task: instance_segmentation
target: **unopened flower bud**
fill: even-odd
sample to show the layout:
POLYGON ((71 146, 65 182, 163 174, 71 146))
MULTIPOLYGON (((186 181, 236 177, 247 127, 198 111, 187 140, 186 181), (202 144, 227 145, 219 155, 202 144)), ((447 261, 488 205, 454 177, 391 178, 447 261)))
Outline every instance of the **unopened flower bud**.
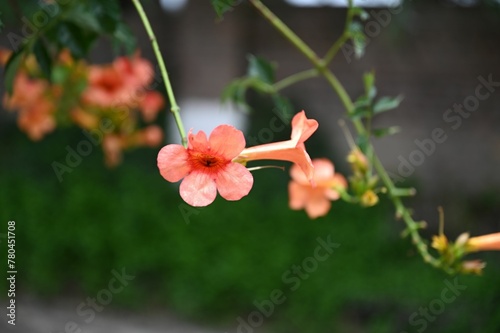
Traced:
POLYGON ((354 170, 362 173, 366 172, 366 171, 368 167, 368 161, 366 157, 361 151, 360 149, 356 147, 350 153, 347 157, 347 161, 351 164, 354 170))
POLYGON ((443 234, 439 234, 441 235, 437 235, 433 236, 431 246, 435 249, 442 253, 446 251, 448 247, 448 242, 447 237, 443 234))
POLYGON ((373 206, 377 204, 379 200, 379 198, 376 193, 372 190, 367 190, 361 197, 361 205, 366 206, 364 207, 369 207, 373 206))
POLYGON ((461 268, 461 272, 466 273, 480 275, 482 274, 482 270, 485 268, 486 264, 480 260, 471 260, 467 261, 463 261, 461 268))
POLYGON ((97 116, 93 114, 87 112, 82 109, 78 108, 75 108, 75 109, 71 111, 71 118, 76 124, 85 129, 92 129, 97 128, 99 124, 99 120, 97 116))

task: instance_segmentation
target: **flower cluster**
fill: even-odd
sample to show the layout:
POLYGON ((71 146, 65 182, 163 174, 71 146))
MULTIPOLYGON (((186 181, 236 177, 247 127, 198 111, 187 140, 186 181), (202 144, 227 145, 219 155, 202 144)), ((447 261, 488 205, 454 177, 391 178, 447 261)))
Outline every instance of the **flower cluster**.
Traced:
MULTIPOLYGON (((68 51, 63 51, 59 56, 50 73, 50 80, 44 77, 33 56, 29 56, 25 58, 13 81, 13 91, 11 95, 5 94, 3 102, 6 109, 18 112, 17 121, 19 128, 27 134, 29 138, 35 141, 41 140, 45 135, 55 130, 57 126, 75 124, 85 130, 98 130, 103 122, 110 130, 103 134, 102 144, 107 166, 116 166, 121 160, 121 154, 124 149, 141 146, 156 146, 161 143, 163 135, 162 130, 157 125, 151 125, 141 128, 141 123, 149 124, 154 121, 158 113, 164 106, 164 98, 160 93, 146 88, 153 82, 153 69, 150 62, 140 57, 137 53, 131 57, 119 57, 110 64, 100 65, 89 65, 82 61, 75 61, 68 51)), ((0 50, 0 63, 4 66, 10 57, 10 51, 0 50)))
POLYGON ((349 179, 355 198, 354 200, 358 201, 363 207, 370 207, 376 205, 379 200, 377 193, 380 189, 375 188, 378 182, 378 177, 372 174, 371 166, 365 154, 364 155, 357 146, 354 146, 349 154, 347 158, 352 170, 352 174, 349 179))
POLYGON ((242 132, 229 125, 220 125, 213 130, 208 139, 203 130, 194 135, 190 130, 188 137, 188 148, 173 143, 163 147, 158 154, 158 167, 162 176, 168 181, 175 182, 183 179, 180 188, 180 195, 190 205, 200 207, 210 205, 215 199, 217 192, 227 200, 238 200, 247 195, 253 186, 253 177, 245 166, 248 161, 261 160, 281 160, 294 162, 301 167, 307 179, 312 182, 314 170, 311 160, 305 149, 304 143, 314 132, 318 126, 317 121, 306 117, 304 110, 293 118, 291 140, 261 145, 245 149, 246 142, 242 132))
POLYGON ((291 169, 292 180, 289 185, 290 205, 292 209, 305 209, 308 215, 313 218, 326 215, 330 208, 330 200, 336 200, 340 198, 339 190, 344 190, 347 186, 347 182, 342 175, 334 173, 334 165, 326 159, 311 160, 305 148, 304 142, 317 130, 318 124, 317 120, 307 118, 303 110, 292 118, 292 131, 290 140, 266 144, 245 148, 245 139, 242 132, 229 125, 221 125, 215 128, 208 138, 202 130, 195 134, 190 131, 188 135, 188 148, 175 144, 167 145, 160 150, 157 161, 160 173, 167 181, 176 182, 183 179, 180 188, 180 194, 184 201, 193 206, 201 207, 209 205, 215 200, 217 192, 227 200, 238 200, 247 195, 253 186, 253 177, 246 167, 247 162, 259 160, 274 160, 289 161, 294 163, 291 169))
POLYGON ((467 254, 480 251, 500 251, 500 233, 495 233, 474 237, 470 237, 469 233, 463 233, 457 237, 456 242, 450 242, 442 232, 432 238, 432 247, 440 253, 443 266, 452 268, 455 271, 463 273, 481 274, 486 264, 480 260, 468 260, 462 261, 461 259, 467 254))

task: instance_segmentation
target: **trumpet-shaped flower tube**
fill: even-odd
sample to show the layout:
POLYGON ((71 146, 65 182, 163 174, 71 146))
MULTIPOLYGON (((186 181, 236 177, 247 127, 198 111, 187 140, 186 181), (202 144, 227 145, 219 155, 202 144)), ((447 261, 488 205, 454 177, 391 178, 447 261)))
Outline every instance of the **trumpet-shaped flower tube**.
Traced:
POLYGON ((472 237, 468 239, 466 244, 469 251, 486 251, 493 250, 500 251, 500 232, 494 233, 476 237, 472 237))
POLYGON ((318 127, 318 123, 316 120, 307 118, 303 110, 292 118, 292 131, 290 140, 260 145, 244 149, 235 161, 240 162, 244 162, 256 160, 280 160, 292 162, 300 166, 309 181, 313 180, 314 169, 310 158, 305 149, 304 142, 315 132, 318 127))

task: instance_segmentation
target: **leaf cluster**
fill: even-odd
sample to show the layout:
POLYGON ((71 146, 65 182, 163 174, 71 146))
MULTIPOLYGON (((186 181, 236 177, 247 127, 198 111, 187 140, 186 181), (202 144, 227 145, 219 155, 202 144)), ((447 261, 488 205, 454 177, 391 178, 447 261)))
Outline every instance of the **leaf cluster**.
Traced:
POLYGON ((136 44, 134 36, 122 19, 120 6, 117 0, 100 1, 96 0, 87 0, 83 1, 72 1, 62 5, 56 1, 50 4, 42 4, 30 15, 25 15, 20 34, 11 31, 6 35, 14 51, 6 64, 4 74, 7 93, 12 93, 14 77, 23 62, 30 54, 34 54, 37 63, 41 70, 44 77, 50 80, 52 76, 52 69, 56 56, 64 49, 68 49, 73 57, 77 59, 86 57, 99 37, 106 37, 110 39, 117 54, 122 48, 127 53, 132 53, 136 44), (31 22, 29 17, 34 17, 44 15, 47 19, 45 24, 36 24, 31 22))

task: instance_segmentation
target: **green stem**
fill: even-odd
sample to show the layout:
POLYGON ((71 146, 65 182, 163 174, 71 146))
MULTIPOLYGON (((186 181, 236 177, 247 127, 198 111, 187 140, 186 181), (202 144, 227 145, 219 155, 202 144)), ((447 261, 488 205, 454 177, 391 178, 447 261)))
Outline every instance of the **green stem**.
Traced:
POLYGON ((289 86, 299 82, 310 78, 316 77, 320 74, 319 73, 317 69, 308 69, 310 70, 305 70, 294 74, 287 77, 277 82, 272 86, 274 86, 274 90, 277 92, 289 86))
POLYGON ((348 0, 348 5, 346 19, 343 33, 327 52, 323 59, 324 64, 327 65, 333 60, 335 56, 338 52, 341 47, 350 37, 348 32, 349 30, 349 26, 351 25, 353 18, 352 10, 353 6, 352 0, 348 0))
POLYGON ((348 34, 345 31, 339 38, 332 46, 327 52, 323 59, 323 64, 327 65, 333 60, 336 54, 337 54, 341 47, 349 38, 348 34))
POLYGON ((288 40, 302 53, 311 61, 320 72, 325 68, 320 59, 314 51, 305 43, 283 22, 268 8, 259 0, 249 0, 250 3, 288 40))
POLYGON ((381 162, 377 155, 373 151, 373 157, 372 162, 377 173, 388 190, 388 194, 397 212, 401 214, 401 217, 409 230, 412 240, 420 254, 426 262, 437 268, 441 267, 439 260, 430 255, 426 244, 418 232, 419 226, 417 222, 413 220, 410 213, 401 200, 397 193, 396 187, 381 162))
MULTIPOLYGON (((350 97, 343 86, 333 73, 326 67, 325 59, 319 59, 311 48, 307 45, 278 18, 259 0, 249 0, 251 4, 255 6, 258 11, 302 53, 308 58, 321 75, 322 74, 337 94, 349 114, 354 110, 354 105, 350 97)), ((428 248, 425 242, 421 237, 418 231, 420 227, 418 223, 414 221, 409 211, 404 205, 400 197, 396 195, 396 187, 378 157, 375 153, 371 142, 367 148, 373 151, 372 162, 375 169, 381 180, 386 187, 390 198, 397 212, 402 218, 406 225, 412 240, 424 261, 435 267, 443 268, 439 260, 435 258, 428 252, 428 248)), ((367 135, 367 130, 360 119, 354 119, 353 123, 359 135, 367 135)), ((444 269, 448 272, 451 271, 444 269)))
POLYGON ((158 43, 147 16, 139 0, 132 0, 141 19, 143 23, 149 37, 156 57, 159 65, 161 74, 164 81, 165 88, 169 99, 171 107, 170 111, 171 111, 173 115, 184 147, 187 147, 187 139, 185 130, 180 115, 180 109, 176 101, 166 68, 158 43))
POLYGON ((332 72, 327 69, 323 60, 319 58, 313 50, 303 41, 283 22, 259 0, 249 0, 252 5, 288 40, 303 54, 308 58, 320 74, 321 72, 334 88, 348 112, 352 111, 354 107, 352 102, 344 88, 332 72))
MULTIPOLYGON (((354 109, 354 105, 346 90, 340 82, 336 77, 329 69, 325 69, 322 74, 336 92, 348 113, 352 113, 354 109)), ((362 124, 356 124, 355 122, 355 126, 358 132, 362 131, 362 124)))

